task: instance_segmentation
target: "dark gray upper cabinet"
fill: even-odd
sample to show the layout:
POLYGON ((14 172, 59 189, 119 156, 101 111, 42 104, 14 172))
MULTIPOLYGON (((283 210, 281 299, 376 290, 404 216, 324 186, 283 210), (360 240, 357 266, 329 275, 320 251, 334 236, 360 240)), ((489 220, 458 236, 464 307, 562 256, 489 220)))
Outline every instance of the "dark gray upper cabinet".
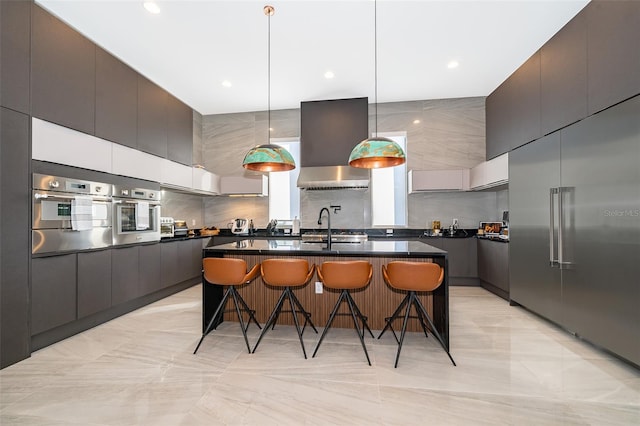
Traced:
POLYGON ((95 136, 133 148, 137 148, 137 96, 138 75, 135 71, 107 52, 96 46, 96 75, 95 136))
POLYGON ((491 159, 533 140, 541 136, 540 121, 540 52, 536 52, 486 99, 486 160, 491 159))
POLYGON ((76 253, 58 256, 32 259, 31 321, 31 332, 32 336, 76 320, 77 301, 76 282, 76 253))
POLYGON ((111 305, 111 273, 112 267, 110 250, 102 250, 102 251, 79 253, 77 255, 77 287, 78 309, 78 318, 82 318, 109 308, 111 305))
POLYGON ((111 300, 113 306, 139 297, 139 272, 138 268, 139 262, 139 256, 138 247, 132 247, 120 248, 111 250, 112 262, 112 296, 111 300))
POLYGON ((32 46, 31 77, 32 115, 36 117, 93 135, 95 128, 95 45, 79 33, 37 5, 32 8, 32 46))
POLYGON ((585 10, 587 18, 588 38, 588 111, 589 115, 597 112, 640 93, 640 48, 638 44, 640 40, 640 2, 636 1, 592 1, 585 10))
POLYGON ((30 39, 31 17, 31 1, 0 1, 0 60, 2 71, 0 75, 0 105, 26 114, 30 113, 29 103, 30 91, 30 39))
POLYGON ((163 158, 167 158, 167 112, 168 94, 163 89, 139 74, 138 79, 138 103, 137 108, 138 124, 137 128, 138 138, 138 149, 145 152, 159 156, 163 158))
POLYGON ((587 116, 587 36, 586 13, 581 12, 568 23, 541 48, 541 120, 542 134, 546 135, 581 119, 587 116))
POLYGON ((167 101, 167 159, 189 166, 192 166, 193 140, 193 113, 192 109, 173 96, 168 94, 167 101))
POLYGON ((29 116, 3 107, 0 110, 0 249, 2 255, 0 259, 0 337, 0 369, 28 357, 30 352, 29 311, 29 274, 31 247, 29 228, 31 224, 30 204, 30 177, 29 173, 30 153, 29 133, 30 125, 29 116))

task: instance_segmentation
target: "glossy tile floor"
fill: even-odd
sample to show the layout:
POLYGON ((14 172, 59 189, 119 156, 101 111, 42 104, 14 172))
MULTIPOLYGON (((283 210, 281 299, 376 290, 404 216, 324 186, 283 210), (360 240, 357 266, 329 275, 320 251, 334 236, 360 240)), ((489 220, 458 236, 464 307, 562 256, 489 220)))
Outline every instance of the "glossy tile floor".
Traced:
MULTIPOLYGON (((640 425, 640 371, 635 369, 578 340, 520 308, 516 308, 480 288, 451 287, 451 347, 458 366, 454 368, 435 340, 414 332, 408 335, 397 370, 393 368, 396 346, 391 333, 378 340, 366 339, 373 366, 368 366, 354 330, 332 328, 315 358, 304 359, 293 327, 280 325, 266 335, 256 353, 248 354, 237 323, 226 323, 207 337, 196 355, 191 354, 200 336, 201 286, 197 286, 39 351, 29 359, 0 371, 1 390, 0 425, 433 425, 640 425)), ((304 336, 309 357, 319 336, 307 330, 304 336)), ((250 344, 257 340, 257 328, 251 325, 250 344)))

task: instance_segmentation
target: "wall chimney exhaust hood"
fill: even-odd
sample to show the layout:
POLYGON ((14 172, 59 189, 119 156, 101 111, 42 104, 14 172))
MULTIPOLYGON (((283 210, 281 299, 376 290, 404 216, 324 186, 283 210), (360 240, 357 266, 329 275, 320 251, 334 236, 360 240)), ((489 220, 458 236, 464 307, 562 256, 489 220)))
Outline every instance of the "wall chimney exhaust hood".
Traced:
POLYGON ((356 144, 368 137, 368 97, 320 101, 301 102, 301 152, 300 171, 297 183, 298 187, 309 190, 368 188, 370 174, 368 169, 361 169, 350 167, 348 161, 351 151, 356 144))

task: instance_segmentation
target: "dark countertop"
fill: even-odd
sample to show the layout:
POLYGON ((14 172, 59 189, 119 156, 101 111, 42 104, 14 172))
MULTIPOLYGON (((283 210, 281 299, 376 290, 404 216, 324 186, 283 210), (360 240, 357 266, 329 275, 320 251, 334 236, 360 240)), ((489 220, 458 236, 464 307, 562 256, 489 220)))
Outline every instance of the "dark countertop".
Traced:
POLYGON ((326 249, 326 243, 309 243, 294 239, 273 239, 269 240, 255 239, 246 239, 231 243, 206 247, 204 252, 211 252, 257 254, 270 253, 308 255, 326 255, 371 256, 431 256, 446 257, 447 252, 419 241, 411 240, 403 240, 381 241, 377 240, 360 243, 332 243, 331 250, 326 249))
POLYGON ((168 238, 161 238, 160 242, 163 243, 173 242, 178 241, 191 240, 198 239, 211 238, 211 236, 210 235, 204 236, 199 235, 195 235, 193 236, 180 236, 168 238))
POLYGON ((489 236, 477 236, 475 237, 479 240, 485 240, 498 242, 503 243, 509 243, 509 237, 505 238, 498 235, 491 235, 489 236))

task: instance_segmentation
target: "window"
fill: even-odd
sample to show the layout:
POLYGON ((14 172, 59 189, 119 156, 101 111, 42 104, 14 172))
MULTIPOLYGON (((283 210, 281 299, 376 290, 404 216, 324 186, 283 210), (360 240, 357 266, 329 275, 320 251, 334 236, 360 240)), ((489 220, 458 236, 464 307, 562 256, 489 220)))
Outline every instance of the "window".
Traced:
MULTIPOLYGON (((388 168, 374 169, 371 170, 370 192, 371 196, 371 205, 372 227, 405 227, 408 225, 407 212, 407 183, 406 162, 402 165, 388 168)), ((383 136, 393 140, 401 146, 407 156, 406 141, 406 134, 384 134, 380 133, 379 136, 383 136)))
POLYGON ((281 146, 288 150, 294 158, 296 165, 294 170, 283 172, 269 172, 269 219, 281 219, 290 220, 296 217, 300 218, 300 189, 296 186, 300 168, 300 144, 298 140, 286 139, 271 139, 271 143, 281 146))

